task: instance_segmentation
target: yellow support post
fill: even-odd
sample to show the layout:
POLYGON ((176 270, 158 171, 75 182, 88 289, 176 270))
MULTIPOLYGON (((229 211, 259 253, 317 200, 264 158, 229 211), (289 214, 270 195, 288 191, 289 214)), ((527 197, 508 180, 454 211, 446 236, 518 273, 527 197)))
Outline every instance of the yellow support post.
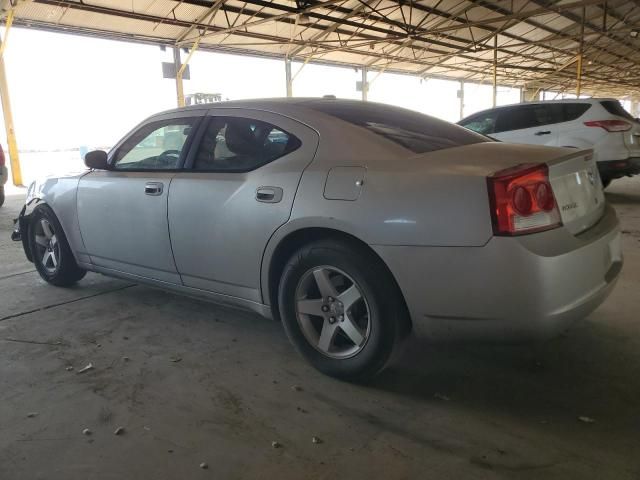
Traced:
POLYGON ((497 53, 498 49, 497 42, 497 33, 494 37, 493 61, 492 84, 493 84, 492 99, 492 106, 495 108, 497 105, 497 53))
MULTIPOLYGON (((293 81, 294 77, 292 75, 291 64, 291 60, 289 57, 285 57, 285 69, 286 91, 286 97, 293 97, 293 81)), ((303 64, 296 74, 300 73, 305 64, 303 64)))
POLYGON ((4 52, 6 45, 6 38, 12 23, 13 17, 12 9, 8 14, 6 21, 5 38, 5 43, 0 36, 0 97, 4 118, 12 175, 14 185, 19 186, 23 185, 16 137, 13 122, 13 118, 11 109, 9 92, 5 69, 4 58, 4 52))
POLYGON ((576 97, 579 98, 581 93, 583 66, 584 44, 584 37, 585 21, 586 9, 583 5, 582 12, 582 17, 580 38, 579 53, 577 57, 576 87, 576 97))
POLYGON ((582 73, 582 54, 578 54, 577 64, 577 68, 576 77, 577 81, 576 88, 576 97, 579 98, 581 93, 582 73))
POLYGON ((197 49, 199 45, 200 39, 199 37, 194 43, 189 53, 184 62, 181 65, 180 54, 180 47, 174 47, 174 62, 176 70, 176 80, 177 102, 179 107, 185 107, 185 102, 183 86, 183 75, 190 60, 197 49))

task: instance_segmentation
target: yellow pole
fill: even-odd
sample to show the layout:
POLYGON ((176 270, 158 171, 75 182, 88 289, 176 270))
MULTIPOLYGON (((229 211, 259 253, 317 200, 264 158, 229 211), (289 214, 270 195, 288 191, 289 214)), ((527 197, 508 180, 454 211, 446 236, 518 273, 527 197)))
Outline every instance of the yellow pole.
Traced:
POLYGON ((576 97, 579 98, 581 93, 581 88, 583 68, 584 41, 585 17, 586 11, 586 7, 582 7, 582 14, 581 31, 580 38, 579 53, 577 59, 577 64, 576 87, 576 97))
POLYGON ((493 107, 497 107, 497 33, 494 37, 493 61, 493 82, 492 103, 493 107))
POLYGON ((189 53, 184 62, 181 65, 180 56, 180 51, 179 47, 174 47, 174 62, 177 70, 176 73, 176 79, 177 101, 179 107, 185 107, 185 102, 183 86, 183 75, 190 60, 197 49, 199 45, 200 39, 199 37, 194 43, 189 53))
POLYGON ((577 78, 576 93, 576 97, 580 97, 581 92, 582 70, 582 54, 578 54, 577 67, 577 78))
POLYGON ((0 56, 4 54, 9 32, 13 22, 14 14, 13 10, 10 10, 7 15, 7 17, 5 23, 5 36, 4 40, 5 41, 0 44, 0 56))
POLYGON ((183 87, 183 82, 181 69, 180 48, 178 47, 174 47, 174 66, 176 73, 176 87, 177 103, 178 107, 183 107, 185 104, 184 94, 183 87))
MULTIPOLYGON (((11 166, 13 183, 17 186, 22 186, 22 178, 16 137, 13 123, 13 119, 10 102, 10 98, 6 76, 4 60, 4 52, 5 46, 0 36, 0 98, 4 117, 10 161, 11 166)), ((12 22, 14 12, 10 11, 7 17, 6 24, 5 39, 12 22)))

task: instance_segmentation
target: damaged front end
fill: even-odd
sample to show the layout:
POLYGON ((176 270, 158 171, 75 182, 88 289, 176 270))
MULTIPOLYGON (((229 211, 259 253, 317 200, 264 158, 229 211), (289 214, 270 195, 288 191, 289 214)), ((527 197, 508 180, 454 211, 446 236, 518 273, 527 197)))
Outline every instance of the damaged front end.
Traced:
POLYGON ((14 241, 21 241, 26 256, 29 261, 33 263, 29 241, 28 231, 31 217, 32 205, 39 203, 39 199, 35 197, 35 191, 36 187, 35 182, 31 184, 28 190, 26 202, 16 219, 14 219, 14 227, 10 237, 14 241))

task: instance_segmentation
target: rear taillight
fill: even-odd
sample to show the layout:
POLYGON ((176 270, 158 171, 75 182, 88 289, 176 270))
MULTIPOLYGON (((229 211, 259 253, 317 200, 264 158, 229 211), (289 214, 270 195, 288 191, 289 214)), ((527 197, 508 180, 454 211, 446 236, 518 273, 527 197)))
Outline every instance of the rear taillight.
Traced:
POLYGON ((5 161, 6 163, 4 152, 2 147, 0 144, 0 166, 5 166, 5 161))
POLYGON ((623 120, 600 120, 598 121, 590 121, 584 122, 584 125, 591 127, 599 127, 604 129, 609 132, 618 132, 627 131, 632 128, 632 124, 623 120))
POLYGON ((496 172, 487 178, 494 235, 518 235, 548 230, 562 225, 561 218, 548 176, 548 167, 544 164, 525 164, 496 172))

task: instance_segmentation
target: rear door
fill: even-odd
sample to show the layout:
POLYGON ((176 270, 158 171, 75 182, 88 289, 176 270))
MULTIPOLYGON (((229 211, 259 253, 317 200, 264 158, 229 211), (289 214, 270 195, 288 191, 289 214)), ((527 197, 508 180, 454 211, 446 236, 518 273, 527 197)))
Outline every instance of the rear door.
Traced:
POLYGON ((193 149, 184 171, 175 175, 171 183, 168 214, 171 238, 176 264, 184 285, 257 302, 262 301, 259 285, 262 255, 269 239, 276 230, 289 219, 296 191, 303 171, 313 159, 318 145, 318 135, 314 130, 287 117, 267 112, 252 110, 215 108, 211 111, 193 149))
POLYGON ((180 280, 172 254, 167 219, 167 202, 170 182, 181 166, 202 114, 191 111, 155 118, 136 129, 110 153, 111 171, 93 171, 80 178, 77 196, 79 224, 84 244, 93 264, 116 271, 160 281, 179 284, 180 280))
POLYGON ((562 108, 560 104, 523 104, 499 109, 494 131, 493 137, 504 142, 556 146, 558 139, 558 125, 562 120, 562 108))

